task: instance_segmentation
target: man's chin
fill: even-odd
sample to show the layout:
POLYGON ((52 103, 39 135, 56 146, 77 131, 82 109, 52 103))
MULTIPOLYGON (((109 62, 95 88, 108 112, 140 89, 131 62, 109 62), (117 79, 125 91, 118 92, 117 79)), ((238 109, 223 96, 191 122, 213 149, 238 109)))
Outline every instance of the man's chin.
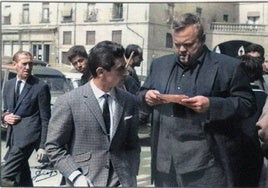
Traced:
POLYGON ((187 64, 188 60, 189 59, 185 56, 180 56, 179 58, 180 62, 185 63, 187 64))
POLYGON ((25 73, 23 76, 24 79, 26 79, 32 74, 30 73, 25 73))

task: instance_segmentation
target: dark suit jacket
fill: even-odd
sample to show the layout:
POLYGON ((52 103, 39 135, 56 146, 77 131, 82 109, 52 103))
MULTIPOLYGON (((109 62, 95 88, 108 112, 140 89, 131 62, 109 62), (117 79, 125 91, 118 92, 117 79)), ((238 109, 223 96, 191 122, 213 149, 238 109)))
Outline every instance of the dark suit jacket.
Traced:
POLYGON ((114 119, 114 127, 111 142, 108 138, 104 122, 101 109, 97 100, 89 83, 88 83, 62 96, 59 97, 53 107, 53 111, 49 126, 46 147, 49 157, 59 171, 67 178, 76 170, 81 169, 83 174, 89 178, 95 186, 105 187, 108 179, 109 165, 111 161, 116 172, 123 187, 131 187, 136 186, 136 177, 139 167, 140 146, 137 134, 138 126, 137 121, 136 104, 133 97, 127 92, 117 88, 115 91, 116 95, 116 101, 114 119))
POLYGON ((46 138, 48 124, 51 114, 50 100, 51 98, 50 91, 48 85, 34 76, 30 76, 27 80, 23 89, 15 106, 14 105, 14 98, 15 90, 16 78, 7 81, 3 89, 3 112, 9 112, 18 115, 22 118, 20 122, 13 126, 8 126, 7 135, 7 145, 9 145, 11 137, 13 138, 13 144, 21 148, 25 147, 29 144, 36 144, 36 149, 40 148, 44 148, 44 145, 46 138))
MULTIPOLYGON (((166 105, 159 105, 152 108, 146 105, 144 97, 148 89, 155 89, 162 93, 166 93, 170 75, 176 64, 177 56, 173 54, 161 57, 153 61, 151 65, 150 73, 141 89, 139 93, 138 98, 142 105, 142 107, 148 111, 153 110, 152 119, 152 176, 157 171, 169 173, 172 157, 177 172, 181 174, 206 168, 212 165, 216 162, 223 166, 230 185, 236 184, 235 177, 239 175, 239 160, 241 159, 240 146, 241 132, 240 119, 250 116, 255 109, 255 98, 250 86, 249 80, 236 59, 224 55, 211 52, 205 47, 205 54, 203 64, 200 69, 196 81, 196 90, 194 95, 201 95, 209 97, 210 103, 210 107, 207 113, 199 114, 189 109, 184 109, 187 113, 183 115, 176 113, 176 107, 172 113, 168 114, 165 110, 166 105)), ((179 108, 186 108, 179 105, 169 104, 179 108)))

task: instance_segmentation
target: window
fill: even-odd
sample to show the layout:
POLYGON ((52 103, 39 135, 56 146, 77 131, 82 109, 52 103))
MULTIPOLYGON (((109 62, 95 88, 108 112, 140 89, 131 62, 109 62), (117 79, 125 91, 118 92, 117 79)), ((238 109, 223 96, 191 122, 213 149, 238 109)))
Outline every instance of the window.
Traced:
POLYGON ((260 16, 260 12, 256 11, 251 11, 247 13, 248 23, 249 24, 258 24, 260 16))
POLYGON ((42 6, 42 17, 41 22, 44 23, 48 23, 49 21, 49 3, 45 2, 44 2, 42 6))
POLYGON ((87 31, 86 34, 86 45, 94 45, 95 43, 95 31, 87 31))
POLYGON ((34 59, 37 59, 42 61, 49 62, 50 46, 49 44, 44 44, 38 43, 40 44, 33 44, 32 47, 32 52, 34 59))
POLYGON ((172 35, 169 33, 167 33, 166 36, 166 48, 173 48, 173 42, 172 35))
POLYGON ((73 13, 72 8, 72 4, 68 3, 65 3, 63 8, 62 13, 63 22, 71 22, 72 20, 72 15, 73 13))
POLYGON ((91 21, 92 22, 97 20, 97 15, 98 11, 95 7, 95 3, 88 3, 87 6, 87 12, 85 21, 89 21, 89 22, 91 21))
POLYGON ((71 36, 72 32, 70 31, 64 31, 63 34, 63 44, 71 44, 71 41, 72 37, 71 36))
POLYGON ((29 24, 29 4, 23 4, 22 20, 22 23, 27 24, 29 24))
POLYGON ((113 3, 112 18, 113 19, 122 19, 123 17, 123 4, 121 3, 113 3))
POLYGON ((3 24, 7 25, 11 24, 11 6, 9 5, 4 7, 3 16, 3 24))
POLYGON ((116 31, 112 31, 112 40, 113 42, 117 42, 117 43, 121 44, 122 32, 121 30, 114 30, 116 31))
POLYGON ((224 22, 228 22, 228 15, 226 14, 223 15, 223 20, 224 22))

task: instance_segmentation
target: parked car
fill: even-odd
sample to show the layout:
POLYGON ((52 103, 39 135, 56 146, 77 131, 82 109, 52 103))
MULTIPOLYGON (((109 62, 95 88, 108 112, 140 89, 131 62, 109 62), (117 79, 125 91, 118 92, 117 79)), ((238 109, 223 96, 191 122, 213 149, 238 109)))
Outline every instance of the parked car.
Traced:
POLYGON ((70 84, 70 86, 71 84, 73 88, 77 88, 77 87, 81 86, 81 78, 82 74, 77 72, 63 72, 63 73, 70 84))

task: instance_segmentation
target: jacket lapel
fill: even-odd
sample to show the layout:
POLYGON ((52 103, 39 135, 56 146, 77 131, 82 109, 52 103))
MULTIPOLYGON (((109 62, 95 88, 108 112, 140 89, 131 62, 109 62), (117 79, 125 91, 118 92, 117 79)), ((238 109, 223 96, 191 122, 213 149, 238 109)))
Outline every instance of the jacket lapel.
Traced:
POLYGON ((123 114, 123 110, 124 104, 125 101, 123 95, 122 97, 122 93, 119 90, 115 88, 115 110, 113 118, 113 123, 114 121, 112 132, 112 137, 111 137, 112 139, 115 134, 118 127, 123 114))
MULTIPOLYGON (((18 100, 15 107, 14 113, 17 111, 20 105, 23 100, 27 95, 28 93, 31 89, 33 84, 31 78, 31 76, 26 82, 20 95, 19 96, 18 100)), ((15 92, 14 93, 15 95, 15 92)))
POLYGON ((91 112, 95 117, 99 123, 104 133, 107 133, 104 121, 102 115, 102 111, 96 98, 91 87, 89 81, 88 83, 80 87, 83 87, 82 94, 84 102, 91 112))
POLYGON ((9 99, 10 101, 11 99, 10 103, 12 104, 12 106, 8 106, 9 109, 8 110, 13 112, 13 110, 15 107, 15 91, 16 79, 17 78, 13 79, 8 89, 7 93, 10 93, 11 95, 9 99))

